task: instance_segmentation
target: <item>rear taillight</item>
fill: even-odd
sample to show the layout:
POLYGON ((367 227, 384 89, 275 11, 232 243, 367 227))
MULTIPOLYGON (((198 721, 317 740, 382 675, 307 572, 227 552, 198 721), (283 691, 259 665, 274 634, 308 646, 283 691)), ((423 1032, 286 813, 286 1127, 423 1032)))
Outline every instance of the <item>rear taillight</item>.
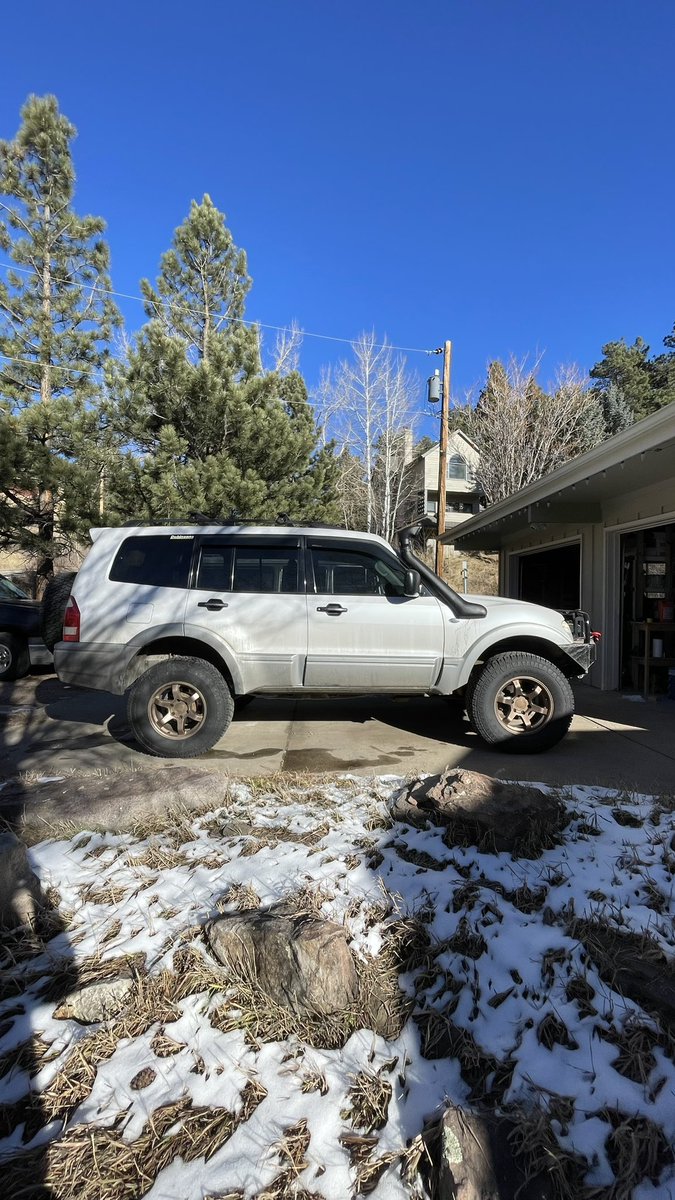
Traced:
POLYGON ((63 640, 67 642, 79 642, 80 638, 80 624, 81 618, 78 606, 73 596, 69 596, 64 615, 63 628, 63 640))

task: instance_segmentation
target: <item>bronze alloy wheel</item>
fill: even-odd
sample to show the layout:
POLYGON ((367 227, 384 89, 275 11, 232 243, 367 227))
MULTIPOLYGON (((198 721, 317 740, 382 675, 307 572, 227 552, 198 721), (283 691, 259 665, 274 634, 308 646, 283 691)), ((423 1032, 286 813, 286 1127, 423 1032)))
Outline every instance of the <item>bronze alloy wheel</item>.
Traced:
POLYGON ((171 740, 183 740, 191 737, 201 730, 206 720, 208 711, 206 700, 202 692, 192 684, 184 681, 177 680, 163 684, 153 693, 148 702, 147 711, 151 727, 160 735, 171 740))
POLYGON ((553 697, 547 686, 541 680, 523 675, 516 675, 503 683, 495 696, 494 705, 495 714, 502 727, 510 734, 516 735, 536 732, 548 723, 554 712, 555 707, 553 697))

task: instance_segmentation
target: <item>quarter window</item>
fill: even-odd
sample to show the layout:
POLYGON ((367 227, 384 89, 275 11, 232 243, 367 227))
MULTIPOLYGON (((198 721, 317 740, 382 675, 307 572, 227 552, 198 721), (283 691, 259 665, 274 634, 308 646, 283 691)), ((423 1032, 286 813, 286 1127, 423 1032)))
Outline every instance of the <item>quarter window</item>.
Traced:
POLYGON ((111 581, 158 587, 186 588, 188 583, 194 540, 192 536, 149 535, 128 537, 120 545, 112 565, 109 577, 111 581))

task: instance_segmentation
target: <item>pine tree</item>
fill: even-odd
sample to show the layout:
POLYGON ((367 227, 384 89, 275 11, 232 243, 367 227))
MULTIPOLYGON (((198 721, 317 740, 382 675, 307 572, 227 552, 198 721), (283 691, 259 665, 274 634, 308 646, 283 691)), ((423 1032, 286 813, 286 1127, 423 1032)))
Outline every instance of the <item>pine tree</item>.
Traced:
POLYGON ((666 351, 651 360, 650 367, 654 384, 662 404, 675 402, 675 323, 670 334, 666 335, 663 340, 666 351))
POLYGON ((97 379, 118 314, 109 296, 109 251, 101 236, 106 225, 99 217, 78 217, 73 208, 75 177, 70 146, 77 130, 60 112, 55 96, 29 97, 21 112, 22 122, 14 141, 0 141, 0 249, 13 260, 0 287, 0 544, 12 544, 29 553, 43 576, 52 573, 54 557, 68 550, 96 508, 99 479, 97 467, 98 417, 91 403, 98 393, 97 379))
MULTIPOLYGON (((612 384, 631 412, 634 420, 639 420, 660 407, 660 401, 655 392, 648 356, 650 347, 639 336, 632 345, 627 345, 624 339, 605 344, 602 348, 603 357, 590 371, 591 378, 598 381, 593 390, 599 400, 612 384)), ((613 431, 608 428, 608 436, 613 431)))
POLYGON ((201 203, 193 202, 187 220, 175 231, 172 248, 163 255, 156 287, 142 281, 147 320, 130 352, 117 416, 130 447, 123 472, 115 478, 115 502, 120 515, 156 518, 181 518, 196 510, 216 520, 236 511, 242 518, 273 520, 282 511, 299 520, 324 520, 334 518, 333 492, 334 466, 330 447, 316 452, 317 430, 303 380, 295 370, 283 376, 261 369, 258 330, 243 323, 244 303, 250 287, 245 254, 236 247, 222 215, 206 195, 201 203))
POLYGON ((631 407, 620 390, 614 382, 610 382, 609 386, 601 391, 598 396, 604 424, 604 437, 610 437, 621 432, 633 424, 635 418, 631 407))

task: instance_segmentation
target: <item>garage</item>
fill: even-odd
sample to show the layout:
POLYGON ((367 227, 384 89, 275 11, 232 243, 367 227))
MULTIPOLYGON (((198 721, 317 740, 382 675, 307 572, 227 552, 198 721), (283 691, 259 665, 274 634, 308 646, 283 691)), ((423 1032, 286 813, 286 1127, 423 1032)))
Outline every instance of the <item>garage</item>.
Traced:
POLYGON ((499 552, 499 593, 563 609, 580 607, 590 614, 593 629, 602 633, 597 660, 587 682, 604 690, 623 690, 645 698, 675 698, 675 404, 670 404, 471 519, 441 541, 452 541, 459 552, 480 550, 499 552))

